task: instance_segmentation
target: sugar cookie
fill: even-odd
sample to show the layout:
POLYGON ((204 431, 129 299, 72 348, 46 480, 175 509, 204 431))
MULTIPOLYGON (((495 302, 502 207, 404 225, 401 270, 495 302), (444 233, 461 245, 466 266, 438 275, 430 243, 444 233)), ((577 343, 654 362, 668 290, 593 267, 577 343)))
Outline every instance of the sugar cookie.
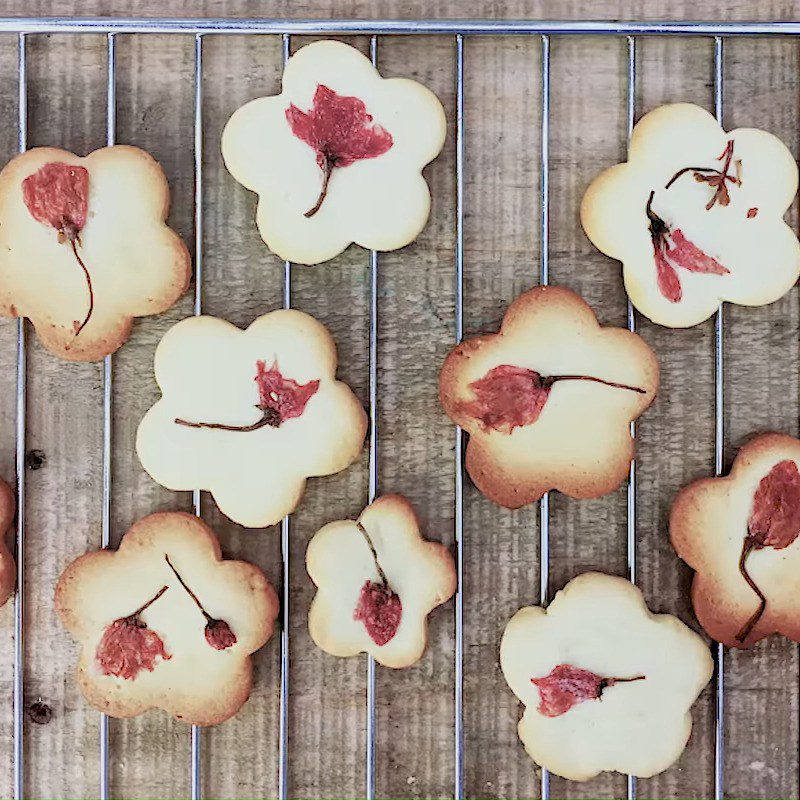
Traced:
POLYGON ((366 651, 384 666, 398 668, 410 666, 420 659, 426 646, 428 613, 451 598, 456 588, 456 576, 453 558, 443 545, 423 539, 415 512, 407 499, 400 495, 386 495, 376 500, 362 512, 357 520, 342 520, 325 525, 309 542, 306 559, 308 572, 318 589, 309 613, 309 632, 315 644, 332 655, 348 657, 366 651))
POLYGON ((711 637, 731 647, 746 647, 771 634, 778 633, 800 642, 800 491, 800 441, 788 435, 769 433, 754 438, 741 448, 727 477, 701 479, 682 489, 671 508, 670 535, 676 553, 696 571, 691 591, 694 609, 700 623, 711 637))
POLYGON ((581 221, 588 237, 602 252, 622 262, 626 290, 637 309, 656 323, 671 327, 689 327, 709 318, 723 301, 752 306, 771 303, 787 293, 800 276, 800 245, 794 231, 782 220, 798 189, 798 170, 793 155, 778 138, 762 130, 741 128, 726 133, 709 112, 692 104, 672 104, 653 109, 636 124, 630 141, 628 161, 605 170, 588 188, 581 206, 581 221))
POLYGON ((615 771, 648 778, 668 768, 679 758, 689 738, 692 725, 691 706, 711 678, 714 665, 705 641, 672 615, 650 613, 639 589, 624 579, 598 573, 585 573, 573 579, 557 594, 548 608, 526 607, 517 612, 506 627, 500 647, 500 665, 510 688, 526 707, 518 728, 519 736, 532 760, 554 773, 571 780, 585 781, 604 771, 615 771))
POLYGON ((640 337, 626 330, 600 327, 591 309, 578 295, 561 287, 537 287, 524 293, 510 305, 499 332, 465 340, 448 355, 440 374, 440 400, 447 415, 470 434, 465 465, 475 485, 492 501, 513 509, 539 499, 547 490, 556 489, 575 498, 592 498, 611 492, 625 479, 635 449, 628 425, 648 407, 657 393, 659 373, 655 355, 640 337))
POLYGON ((56 609, 64 625, 82 647, 76 675, 88 703, 113 717, 128 717, 159 707, 184 722, 199 725, 214 725, 234 715, 248 698, 252 682, 251 655, 270 639, 279 608, 276 594, 260 569, 243 561, 223 561, 218 540, 206 524, 192 515, 175 512, 155 513, 137 522, 123 537, 118 551, 102 550, 87 553, 71 563, 60 577, 55 594, 56 609))
POLYGON ((256 220, 261 236, 271 250, 285 260, 312 265, 331 259, 353 242, 371 250, 395 250, 412 242, 424 227, 430 211, 430 192, 421 170, 441 152, 446 129, 444 109, 433 93, 417 82, 402 78, 383 79, 365 56, 351 46, 335 41, 319 41, 301 48, 287 61, 281 94, 252 100, 234 113, 222 133, 222 154, 232 177, 259 196, 256 220))
POLYGON ((100 149, 83 158, 63 150, 47 147, 30 149, 11 160, 0 173, 0 315, 29 317, 42 343, 56 355, 71 361, 95 361, 117 350, 129 337, 133 317, 156 314, 169 308, 184 292, 192 275, 189 253, 181 238, 165 224, 169 206, 169 189, 161 166, 147 153, 135 147, 120 145, 100 149))
POLYGON ((336 380, 336 349, 328 330, 311 316, 295 310, 276 310, 255 320, 245 331, 212 316, 191 317, 176 324, 164 336, 155 353, 155 375, 163 396, 146 414, 138 429, 136 448, 144 469, 159 483, 173 490, 205 489, 211 492, 222 512, 245 527, 272 526, 299 504, 307 478, 340 472, 360 456, 368 419, 362 406, 347 385, 336 380))

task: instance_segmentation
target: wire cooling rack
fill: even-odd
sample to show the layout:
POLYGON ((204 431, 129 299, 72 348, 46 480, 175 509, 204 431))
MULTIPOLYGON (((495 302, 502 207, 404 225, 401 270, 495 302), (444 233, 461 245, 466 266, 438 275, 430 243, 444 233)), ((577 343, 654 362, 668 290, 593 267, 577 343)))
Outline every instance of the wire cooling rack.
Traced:
MULTIPOLYGON (((203 89, 202 74, 204 37, 229 34, 270 34, 282 37, 284 64, 289 55, 292 34, 365 34, 371 36, 370 56, 377 66, 381 35, 423 34, 455 37, 456 117, 456 148, 455 343, 463 336, 464 170, 464 37, 473 35, 538 36, 541 42, 541 143, 540 282, 549 282, 549 163, 550 37, 568 35, 623 36, 627 39, 627 129, 630 136, 635 116, 636 65, 636 36, 658 35, 712 37, 714 42, 714 110, 718 121, 722 121, 723 75, 723 45, 725 37, 761 35, 800 35, 800 22, 657 22, 434 20, 417 21, 221 19, 0 18, 0 33, 18 34, 18 145, 21 153, 27 147, 27 35, 41 33, 99 33, 107 36, 107 144, 114 144, 116 124, 116 35, 153 33, 194 36, 194 174, 195 314, 202 313, 203 285, 203 89)), ((16 459, 18 515, 17 520, 17 590, 14 601, 13 762, 14 799, 22 799, 24 774, 23 715, 25 536, 26 358, 27 322, 18 320, 17 366, 16 459)), ((455 429, 455 533, 458 588, 455 599, 454 798, 464 795, 463 658, 463 577, 464 573, 462 431, 455 429)), ((289 616, 289 516, 281 524, 281 546, 283 562, 280 701, 278 763, 280 798, 288 798, 289 616)), ((369 374, 370 425, 369 448, 369 502, 376 498, 378 481, 377 368, 378 296, 378 253, 370 251, 369 374)), ((101 547, 110 542, 111 441, 112 356, 104 361, 103 404, 103 487, 101 547)), ((725 650, 717 644, 715 687, 715 798, 724 797, 725 650)), ((364 795, 370 800, 375 797, 376 708, 375 662, 367 657, 367 718, 364 795)), ((715 319, 715 469, 718 476, 723 467, 723 316, 720 308, 715 319)), ((631 464, 627 490, 627 562, 629 580, 636 582, 636 462, 631 464)), ((540 601, 545 604, 549 598, 549 499, 546 494, 540 502, 540 601)), ((200 729, 192 726, 189 743, 192 799, 201 798, 202 735, 200 729)), ((109 718, 101 715, 99 797, 109 798, 109 718)), ((291 306, 291 263, 285 262, 283 306, 291 306)), ((541 798, 549 798, 549 774, 542 770, 541 798)), ((628 776, 627 798, 636 797, 636 778, 628 776)), ((637 328, 631 302, 627 302, 628 329, 637 328)), ((201 514, 200 491, 193 494, 194 513, 201 514)))

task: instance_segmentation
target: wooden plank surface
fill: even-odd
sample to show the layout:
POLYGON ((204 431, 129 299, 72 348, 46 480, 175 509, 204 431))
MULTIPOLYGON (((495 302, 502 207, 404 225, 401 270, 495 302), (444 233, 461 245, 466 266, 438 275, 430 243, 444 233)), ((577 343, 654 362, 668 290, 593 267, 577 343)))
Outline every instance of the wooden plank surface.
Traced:
MULTIPOLYGON (((63 365, 32 340, 28 347, 29 447, 45 452, 45 465, 27 472, 25 703, 42 698, 55 712, 46 727, 25 720, 26 792, 35 797, 96 796, 98 784, 98 716, 83 701, 70 676, 76 652, 52 611, 52 590, 64 564, 100 540, 101 491, 102 365, 63 365)), ((414 246, 379 258, 379 490, 403 492, 415 503, 429 537, 454 545, 454 430, 437 405, 436 372, 454 337, 455 103, 453 39, 381 39, 377 58, 384 74, 414 77, 429 85, 445 104, 450 125, 444 153, 426 172, 435 197, 430 223, 414 246)), ((465 42, 465 334, 495 330, 508 303, 539 276, 540 39, 478 37, 465 42)), ((538 797, 539 776, 516 739, 519 708, 498 670, 497 649, 504 624, 518 607, 538 601, 539 557, 536 507, 507 512, 486 501, 466 480, 464 503, 465 793, 470 797, 538 797)), ((605 324, 625 325, 626 307, 618 266, 594 250, 580 229, 577 204, 592 177, 626 153, 627 42, 571 36, 551 41, 550 280, 583 293, 605 324)), ((323 523, 357 514, 367 501, 367 452, 346 473, 313 482, 291 523, 291 692, 289 701, 290 795, 301 797, 356 797, 364 794, 366 662, 330 658, 311 644, 304 619, 314 591, 303 565, 306 542, 323 523)), ((661 396, 639 423, 637 576, 652 609, 674 613, 696 628, 687 595, 689 573, 673 554, 666 537, 666 515, 677 488, 714 470, 713 321, 686 331, 668 331, 637 317, 640 333, 657 352, 662 368, 661 396)), ((218 151, 219 134, 232 111, 248 99, 277 91, 282 70, 279 38, 232 36, 205 39, 204 309, 241 325, 282 304, 283 264, 267 252, 254 228, 254 198, 229 177, 218 151)), ((384 797, 441 797, 453 793, 454 632, 452 603, 433 615, 429 648, 420 665, 404 672, 377 670, 377 794, 384 797)), ((796 797, 798 793, 798 647, 776 639, 726 657, 726 791, 729 797, 796 797)), ((193 38, 119 36, 118 41, 118 140, 148 148, 164 164, 173 192, 172 225, 193 245, 193 38)), ((766 309, 725 309, 725 463, 749 433, 771 427, 797 436, 800 384, 798 289, 766 309)), ((105 144, 105 37, 29 37, 30 144, 53 144, 84 152, 105 144)), ((162 490, 143 473, 132 447, 137 424, 158 393, 152 376, 152 349, 166 330, 193 308, 189 294, 169 313, 137 322, 131 339, 114 359, 112 541, 116 543, 134 520, 158 508, 189 509, 190 495, 162 490)), ((204 790, 213 797, 274 797, 278 791, 279 643, 277 636, 257 655, 254 694, 238 717, 204 734, 204 790)), ((726 127, 756 125, 774 131, 798 155, 799 43, 764 39, 726 42, 724 112, 726 127)), ((366 251, 354 248, 322 267, 292 269, 292 304, 324 321, 338 342, 341 376, 368 402, 369 261, 366 251)), ((139 2, 12 0, 3 4, 2 14, 107 14, 310 17, 424 17, 433 10, 428 2, 332 0, 263 3, 250 0, 139 2)), ((111 723, 112 794, 121 797, 186 797, 189 785, 189 731, 158 713, 111 723)), ((627 574, 625 487, 603 499, 582 503, 552 496, 550 590, 588 568, 627 574)), ((445 0, 434 8, 440 17, 780 19, 797 13, 795 3, 724 0, 673 3, 602 0, 591 5, 516 1, 468 4, 445 0)), ((663 102, 686 100, 712 107, 713 47, 709 39, 638 39, 637 116, 663 102)), ((677 767, 637 785, 641 798, 713 796, 714 686, 697 701, 693 738, 677 767)), ((226 555, 254 561, 280 587, 280 530, 247 531, 225 519, 205 497, 203 514, 219 533, 226 555)), ((0 795, 12 796, 13 606, 8 603, 0 616, 0 795)), ((13 481, 16 322, 0 319, 0 474, 13 481)), ((16 152, 16 37, 0 36, 0 160, 16 152)), ((623 776, 604 776, 583 785, 552 779, 552 797, 620 797, 626 790, 623 776)), ((350 39, 366 53, 368 39, 350 39)))

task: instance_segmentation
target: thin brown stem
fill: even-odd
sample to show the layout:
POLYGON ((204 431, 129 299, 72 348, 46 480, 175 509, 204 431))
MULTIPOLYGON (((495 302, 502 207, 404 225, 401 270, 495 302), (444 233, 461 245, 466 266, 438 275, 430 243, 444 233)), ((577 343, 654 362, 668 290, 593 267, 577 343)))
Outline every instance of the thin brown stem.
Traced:
POLYGON ((255 407, 262 411, 263 415, 259 420, 252 424, 240 426, 221 423, 199 422, 194 422, 179 418, 174 419, 175 424, 193 428, 201 428, 239 432, 251 432, 268 426, 276 428, 280 426, 281 422, 280 414, 274 409, 270 407, 264 408, 260 406, 255 407))
POLYGON ((327 156, 325 158, 325 165, 323 169, 323 181, 320 194, 314 206, 305 213, 304 216, 310 218, 317 213, 326 197, 329 183, 333 169, 335 166, 334 160, 327 156))
POLYGON ((385 587, 388 587, 388 581, 378 559, 377 552, 370 536, 366 529, 361 523, 360 521, 356 520, 355 523, 365 540, 373 556, 374 562, 382 582, 385 587))
POLYGON ((744 643, 762 616, 766 609, 767 601, 765 596, 748 572, 745 563, 748 555, 755 546, 756 543, 753 537, 748 534, 744 540, 739 562, 739 571, 749 586, 758 597, 760 601, 757 609, 736 635, 735 639, 741 643, 744 643))
POLYGON ((94 306, 94 296, 92 282, 90 274, 86 266, 78 252, 77 245, 77 237, 70 237, 70 241, 73 253, 85 276, 89 294, 89 308, 86 315, 75 331, 75 336, 78 336, 89 321, 92 315, 94 306))
POLYGON ((150 599, 134 612, 128 616, 129 619, 138 617, 142 613, 150 606, 154 603, 166 592, 169 587, 165 585, 157 592, 155 596, 150 599))
POLYGON ((633 682, 646 679, 647 678, 643 675, 627 678, 603 678, 600 682, 598 689, 597 698, 602 700, 602 694, 605 689, 618 683, 624 683, 633 682))
POLYGON ((551 386, 555 383, 560 381, 575 380, 581 380, 599 383, 610 387, 624 389, 642 394, 646 394, 646 389, 616 382, 606 380, 593 376, 571 375, 556 375, 552 376, 548 376, 543 379, 543 384, 547 387, 551 386))
POLYGON ((674 174, 665 186, 665 190, 669 189, 683 174, 690 172, 713 175, 717 175, 722 177, 726 174, 721 170, 715 168, 703 167, 685 167, 674 174))
POLYGON ((651 190, 645 209, 646 215, 649 222, 649 228, 654 247, 656 249, 670 231, 665 221, 652 210, 652 204, 655 192, 651 190))
POLYGON ((189 595, 195 603, 205 618, 210 623, 215 621, 213 617, 207 613, 195 594, 189 587, 173 565, 168 555, 165 553, 165 559, 170 568, 184 589, 189 595))
POLYGON ((664 189, 668 189, 683 175, 690 172, 694 174, 695 180, 708 184, 716 190, 704 208, 709 211, 718 201, 721 206, 727 206, 729 202, 729 195, 725 182, 728 181, 735 185, 741 186, 741 161, 736 161, 736 175, 729 174, 733 153, 734 141, 729 139, 724 150, 717 160, 725 160, 721 169, 706 167, 687 167, 677 171, 666 184, 664 189))

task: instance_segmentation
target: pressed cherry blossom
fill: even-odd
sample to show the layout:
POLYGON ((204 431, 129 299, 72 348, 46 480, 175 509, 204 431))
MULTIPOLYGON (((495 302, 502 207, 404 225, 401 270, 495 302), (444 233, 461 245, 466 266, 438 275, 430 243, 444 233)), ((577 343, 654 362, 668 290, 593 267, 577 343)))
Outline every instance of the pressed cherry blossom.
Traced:
POLYGON ((476 399, 462 404, 463 412, 479 420, 485 428, 511 433, 515 428, 533 424, 537 421, 550 395, 550 391, 555 384, 562 381, 585 381, 598 383, 611 388, 622 389, 644 394, 644 389, 591 376, 577 375, 558 375, 544 376, 531 369, 506 364, 491 368, 483 378, 468 384, 476 399))
POLYGON ((745 537, 739 562, 740 572, 759 599, 759 607, 736 635, 740 643, 745 641, 766 610, 767 599, 762 590, 747 572, 746 561, 750 552, 768 547, 777 550, 785 549, 795 541, 800 533, 800 473, 794 460, 783 460, 774 465, 766 476, 762 478, 754 495, 752 512, 748 524, 748 533, 745 537))
POLYGON ((543 677, 531 678, 531 682, 539 688, 540 698, 538 709, 541 714, 548 717, 555 717, 565 713, 581 702, 600 699, 604 690, 616 684, 645 680, 645 675, 628 678, 620 678, 602 677, 590 671, 568 664, 560 664, 553 668, 549 674, 543 677))
POLYGON ((653 192, 651 192, 646 208, 653 248, 659 288, 663 296, 671 302, 678 303, 682 298, 682 290, 676 266, 691 272, 719 275, 729 274, 729 270, 686 238, 680 229, 671 230, 665 222, 652 210, 653 192))
POLYGON ((133 680, 144 670, 150 672, 154 670, 159 661, 170 659, 162 639, 157 632, 149 628, 140 615, 166 592, 168 587, 164 586, 149 600, 129 616, 117 619, 105 628, 95 654, 95 658, 103 674, 133 680))
POLYGON ((277 428, 286 420, 300 417, 310 399, 319 389, 319 380, 313 380, 301 385, 297 381, 283 376, 275 362, 268 370, 264 361, 259 359, 256 363, 256 375, 255 380, 258 386, 260 401, 256 408, 262 412, 261 418, 254 423, 243 425, 235 425, 213 422, 194 422, 179 418, 174 419, 177 424, 189 427, 244 432, 251 432, 267 426, 277 428))
POLYGON ((89 175, 87 168, 59 162, 49 162, 23 180, 22 185, 24 203, 30 213, 38 222, 51 227, 57 231, 59 243, 68 242, 78 265, 83 272, 88 291, 88 309, 82 321, 74 321, 75 336, 79 335, 90 319, 94 308, 94 294, 91 275, 78 250, 81 241, 80 236, 87 219, 88 209, 89 175))
POLYGON ((730 205, 730 196, 727 183, 737 186, 742 187, 741 170, 741 160, 736 160, 735 165, 736 171, 733 175, 729 173, 734 147, 734 139, 729 139, 723 152, 718 158, 717 161, 724 161, 722 169, 710 167, 686 167, 679 170, 665 185, 665 189, 669 189, 681 176, 689 172, 693 173, 695 181, 708 184, 714 191, 705 208, 707 212, 717 204, 724 207, 730 205))
POLYGON ((286 117, 293 133, 316 151, 316 160, 323 174, 322 187, 316 203, 304 216, 310 217, 317 213, 327 194, 329 182, 334 169, 348 166, 359 160, 379 157, 387 152, 393 145, 392 135, 379 125, 375 124, 363 101, 357 97, 342 96, 323 84, 318 84, 311 108, 305 113, 292 103, 286 111, 286 117))
POLYGON ((354 619, 363 622, 370 637, 376 645, 382 646, 388 643, 394 636, 400 624, 402 613, 402 604, 399 596, 386 584, 367 580, 362 587, 354 614, 354 619))

